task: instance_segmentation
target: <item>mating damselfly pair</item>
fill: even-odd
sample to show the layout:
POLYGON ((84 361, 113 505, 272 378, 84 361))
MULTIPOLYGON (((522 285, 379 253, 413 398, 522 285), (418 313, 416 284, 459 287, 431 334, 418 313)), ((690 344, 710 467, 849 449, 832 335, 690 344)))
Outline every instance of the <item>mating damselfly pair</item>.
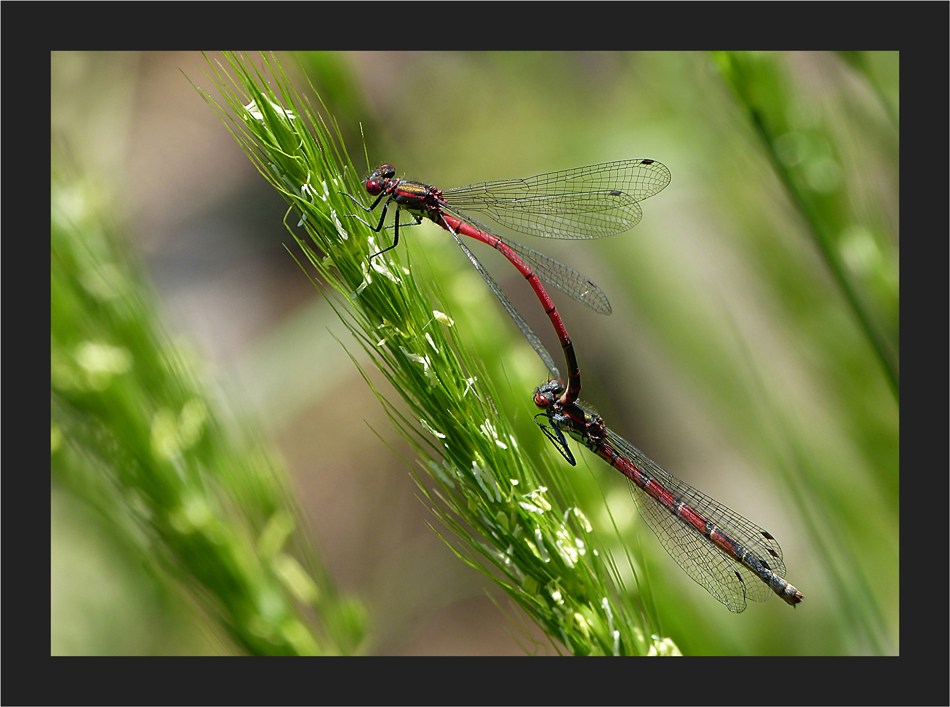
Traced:
POLYGON ((691 577, 731 611, 744 611, 747 600, 764 601, 774 593, 793 606, 803 600, 802 593, 784 579, 785 569, 780 545, 770 533, 662 469, 577 401, 581 388, 579 366, 571 337, 543 284, 548 284, 599 313, 608 315, 612 309, 602 290, 582 274, 534 250, 498 234, 465 213, 472 210, 514 230, 534 236, 565 239, 591 239, 615 235, 635 227, 642 217, 641 202, 663 190, 670 182, 670 172, 662 163, 648 159, 631 159, 548 173, 528 178, 476 183, 444 191, 417 181, 398 179, 393 165, 381 164, 363 183, 373 202, 368 208, 351 196, 367 213, 383 206, 375 231, 381 232, 390 203, 396 206, 393 244, 369 257, 377 256, 398 245, 401 209, 413 216, 413 226, 428 218, 449 232, 544 362, 552 378, 535 392, 534 402, 543 412, 535 416, 539 426, 569 463, 577 463, 566 439, 570 436, 622 473, 629 480, 640 514, 673 559, 691 577), (553 326, 563 350, 567 368, 567 384, 562 383, 554 360, 516 308, 458 235, 464 235, 490 245, 503 254, 529 282, 553 326))

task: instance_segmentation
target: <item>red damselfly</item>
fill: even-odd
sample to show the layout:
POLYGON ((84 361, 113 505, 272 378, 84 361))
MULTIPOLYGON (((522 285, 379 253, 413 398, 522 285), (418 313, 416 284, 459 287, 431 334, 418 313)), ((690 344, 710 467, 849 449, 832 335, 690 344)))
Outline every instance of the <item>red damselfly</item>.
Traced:
POLYGON ((368 214, 384 201, 378 225, 366 224, 376 232, 381 232, 389 204, 397 205, 392 245, 370 256, 374 257, 398 245, 400 209, 410 211, 416 225, 428 217, 451 234, 542 359, 554 378, 561 378, 551 356, 496 283, 460 239, 461 233, 494 247, 506 257, 530 283, 554 327, 565 355, 568 371, 568 384, 561 398, 564 404, 574 403, 580 391, 580 377, 573 346, 559 313, 542 285, 542 280, 597 312, 608 315, 612 308, 602 290, 585 276, 540 253, 501 236, 466 214, 462 209, 484 214, 508 228, 535 236, 564 239, 592 239, 618 234, 635 226, 643 216, 639 203, 665 188, 670 182, 670 171, 656 160, 632 159, 554 172, 528 178, 476 183, 443 191, 419 182, 397 179, 393 165, 383 163, 363 183, 369 195, 377 198, 368 208, 348 194, 368 214))
POLYGON ((641 516, 670 555, 689 576, 733 612, 743 612, 747 600, 766 601, 773 592, 793 607, 804 599, 802 593, 784 579, 786 570, 779 544, 770 533, 665 471, 628 442, 606 427, 602 418, 577 404, 564 405, 558 401, 565 387, 559 380, 551 380, 535 392, 535 403, 546 411, 535 416, 536 422, 571 465, 577 464, 565 438, 564 431, 609 463, 628 478, 641 516))

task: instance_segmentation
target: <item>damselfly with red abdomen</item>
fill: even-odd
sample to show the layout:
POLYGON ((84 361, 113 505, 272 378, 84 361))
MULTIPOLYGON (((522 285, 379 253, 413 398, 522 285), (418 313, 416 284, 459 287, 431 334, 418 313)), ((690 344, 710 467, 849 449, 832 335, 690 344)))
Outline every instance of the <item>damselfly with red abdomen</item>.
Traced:
POLYGON ((564 386, 560 381, 553 380, 540 387, 535 394, 535 403, 546 411, 535 416, 535 421, 570 464, 575 465, 576 461, 568 445, 565 432, 602 458, 627 477, 641 515, 670 555, 689 576, 733 612, 739 613, 745 609, 747 600, 766 601, 773 592, 793 607, 804 599, 802 593, 783 578, 786 571, 780 546, 770 533, 665 471, 628 442, 606 427, 602 418, 577 404, 565 405, 559 402, 564 386))
POLYGON ((411 212, 416 226, 425 216, 449 231, 547 366, 554 379, 560 377, 551 355, 495 282, 457 235, 462 234, 493 246, 507 258, 530 283, 554 327, 565 354, 569 379, 561 401, 567 406, 575 401, 580 391, 580 374, 570 337, 541 280, 601 314, 610 314, 610 305, 602 290, 585 276, 540 253, 500 236, 465 213, 461 208, 487 215, 504 226, 535 236, 564 239, 591 239, 618 234, 635 226, 642 217, 640 202, 664 189, 670 182, 670 171, 656 160, 631 159, 554 172, 528 178, 476 183, 443 191, 419 182, 397 179, 392 164, 382 164, 363 182, 368 194, 377 198, 368 208, 349 195, 365 212, 371 212, 384 200, 382 214, 373 231, 381 232, 389 204, 396 203, 393 244, 369 257, 373 257, 398 245, 400 209, 411 212))

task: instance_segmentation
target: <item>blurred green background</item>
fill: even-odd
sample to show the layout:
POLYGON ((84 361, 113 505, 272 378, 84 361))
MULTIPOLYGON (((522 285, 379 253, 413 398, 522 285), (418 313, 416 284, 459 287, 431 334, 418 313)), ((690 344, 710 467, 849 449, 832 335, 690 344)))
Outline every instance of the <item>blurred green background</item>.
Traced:
MULTIPOLYGON (((361 165, 364 134, 369 168, 391 161, 399 174, 445 188, 634 157, 660 160, 673 172, 670 187, 647 202, 638 228, 614 238, 581 243, 517 239, 587 274, 609 295, 614 313, 606 318, 553 294, 578 350, 586 399, 613 429, 679 477, 769 530, 783 545, 788 578, 806 597, 795 611, 776 599, 733 616, 688 579, 641 524, 622 478, 591 454, 564 472, 595 495, 601 488, 617 521, 637 526, 664 630, 686 654, 866 655, 899 653, 898 130, 898 53, 419 53, 281 54, 281 61, 302 93, 308 76, 338 123, 353 161, 361 165)), ((458 560, 431 531, 404 458, 412 456, 343 349, 363 355, 285 250, 284 205, 184 77, 211 89, 204 57, 193 53, 52 53, 51 133, 100 184, 160 295, 171 330, 199 348, 213 377, 278 446, 330 572, 341 589, 363 598, 371 616, 372 654, 522 655, 511 620, 491 602, 495 596, 510 614, 519 614, 487 579, 458 560)), ((227 651, 178 596, 165 594, 95 515, 54 480, 51 498, 52 654, 185 653, 227 651)), ((450 239, 436 227, 413 228, 400 245, 456 306, 450 313, 463 328, 501 322, 518 353, 491 366, 534 366, 539 383, 545 370, 450 239)), ((476 252, 553 353, 558 345, 529 288, 497 254, 480 247, 476 252)), ((508 386, 498 407, 513 418, 531 454, 544 443, 531 421, 530 391, 508 386)), ((607 518, 592 515, 594 526, 609 530, 607 518)))

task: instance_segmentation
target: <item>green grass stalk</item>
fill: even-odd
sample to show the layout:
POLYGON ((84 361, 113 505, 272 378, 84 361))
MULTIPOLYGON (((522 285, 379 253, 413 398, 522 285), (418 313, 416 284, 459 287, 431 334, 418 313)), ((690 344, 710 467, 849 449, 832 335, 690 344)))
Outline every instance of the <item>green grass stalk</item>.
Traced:
POLYGON ((356 208, 343 193, 360 195, 363 189, 338 133, 297 92, 274 57, 263 56, 264 72, 246 55, 226 54, 227 70, 209 60, 223 102, 198 89, 219 115, 262 175, 284 196, 290 206, 286 223, 315 274, 313 280, 329 285, 328 301, 403 401, 399 408, 363 374, 398 431, 411 443, 419 457, 415 478, 430 510, 450 534, 435 530, 461 559, 491 577, 547 635, 574 655, 618 655, 678 652, 669 642, 654 638, 656 623, 630 597, 610 556, 598 543, 585 516, 571 503, 571 490, 558 486, 552 493, 541 480, 552 476, 547 468, 523 455, 508 419, 495 407, 496 390, 484 367, 471 357, 454 323, 400 259, 399 248, 369 261, 368 255, 380 250, 380 236, 349 215, 356 208))

